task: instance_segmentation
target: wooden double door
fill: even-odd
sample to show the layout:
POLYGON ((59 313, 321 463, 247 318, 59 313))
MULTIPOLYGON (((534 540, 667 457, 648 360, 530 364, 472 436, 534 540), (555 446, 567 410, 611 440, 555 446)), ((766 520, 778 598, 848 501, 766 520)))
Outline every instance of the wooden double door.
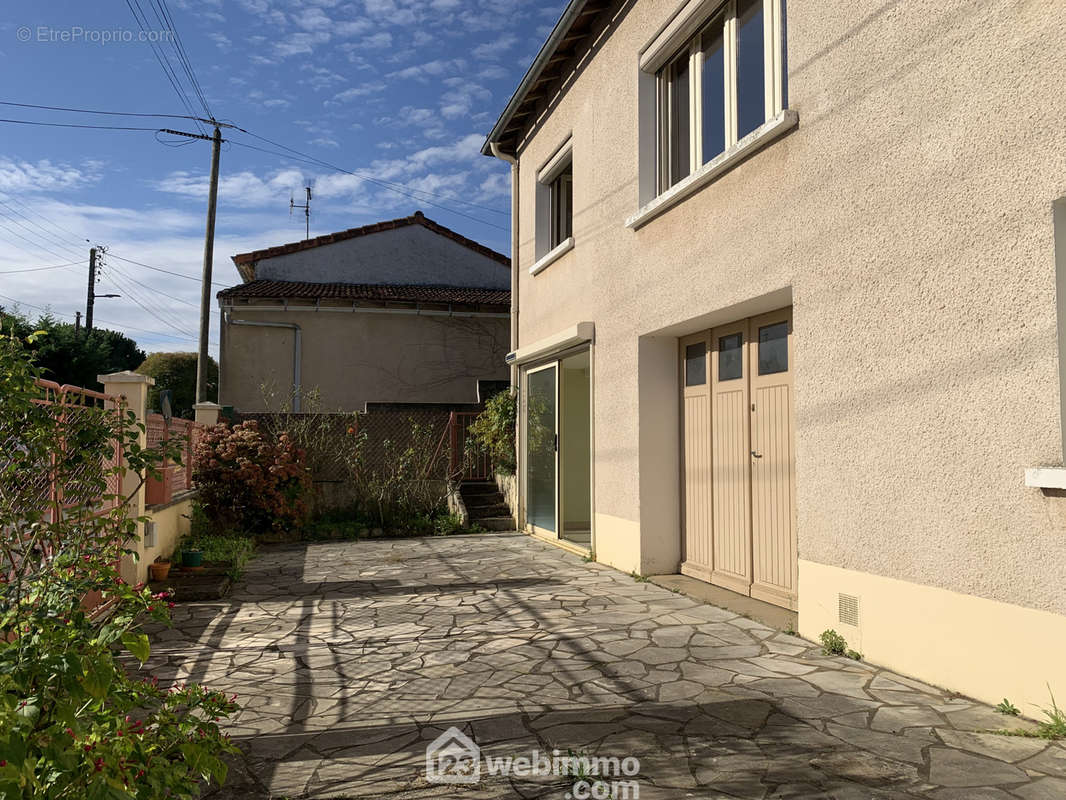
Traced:
POLYGON ((743 594, 795 610, 797 606, 797 543, 795 517, 794 417, 792 308, 786 309, 715 328, 681 340, 681 404, 683 451, 683 573, 743 594))

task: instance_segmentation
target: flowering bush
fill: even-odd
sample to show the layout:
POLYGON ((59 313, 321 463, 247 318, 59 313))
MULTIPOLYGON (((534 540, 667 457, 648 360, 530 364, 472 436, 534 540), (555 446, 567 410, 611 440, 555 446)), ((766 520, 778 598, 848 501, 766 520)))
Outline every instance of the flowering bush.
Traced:
POLYGON ((119 570, 139 521, 128 514, 128 498, 107 493, 109 484, 130 472, 156 475, 162 458, 180 459, 179 452, 142 449, 137 442, 143 429, 131 414, 93 408, 64 409, 38 404, 37 369, 17 338, 0 339, 0 511, 0 797, 48 800, 67 798, 148 800, 197 797, 200 780, 224 781, 226 768, 219 755, 236 749, 221 733, 216 722, 237 709, 233 699, 194 685, 168 689, 125 669, 118 655, 122 648, 143 665, 150 656, 150 644, 140 625, 147 620, 168 620, 168 597, 125 584, 119 570), (108 467, 115 443, 121 444, 125 466, 108 467), (65 502, 46 490, 49 485, 63 486, 65 502))
POLYGON ((264 434, 254 420, 231 426, 224 423, 207 430, 200 438, 196 447, 196 466, 194 478, 199 490, 199 498, 209 519, 221 530, 237 529, 252 532, 280 531, 301 525, 307 516, 311 482, 305 453, 285 432, 273 438, 264 434))

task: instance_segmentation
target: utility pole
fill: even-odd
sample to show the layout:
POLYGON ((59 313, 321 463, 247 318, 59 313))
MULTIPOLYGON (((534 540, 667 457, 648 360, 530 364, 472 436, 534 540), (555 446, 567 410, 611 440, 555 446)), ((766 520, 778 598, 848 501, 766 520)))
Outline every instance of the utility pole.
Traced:
POLYGON ((75 336, 77 337, 80 333, 81 327, 82 311, 76 311, 75 336))
MULTIPOLYGON (((91 247, 89 257, 89 272, 85 321, 86 337, 92 332, 95 298, 119 298, 120 294, 98 294, 94 291, 97 277, 98 259, 98 247, 91 247)), ((106 255, 107 247, 101 247, 102 252, 106 255)))
POLYGON ((211 296, 214 238, 219 171, 220 149, 222 141, 220 129, 216 124, 212 138, 213 146, 207 221, 206 225, 201 298, 199 345, 197 364, 196 403, 207 402, 207 385, 209 361, 208 351, 211 307, 211 296))
POLYGON ((90 248, 89 261, 88 284, 86 308, 86 318, 85 327, 87 336, 91 333, 93 324, 93 316, 95 296, 96 265, 97 257, 97 248, 90 248))

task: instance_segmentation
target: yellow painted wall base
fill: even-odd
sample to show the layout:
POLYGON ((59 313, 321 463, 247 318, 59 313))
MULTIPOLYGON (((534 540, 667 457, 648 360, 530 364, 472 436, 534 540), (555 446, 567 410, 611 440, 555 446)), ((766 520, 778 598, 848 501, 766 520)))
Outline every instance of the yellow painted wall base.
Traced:
POLYGON ((135 563, 130 560, 123 564, 123 576, 129 581, 135 583, 148 580, 148 565, 161 555, 171 556, 180 539, 189 533, 194 495, 190 495, 184 499, 157 510, 150 507, 146 508, 145 513, 156 525, 156 546, 145 549, 143 539, 136 542, 132 548, 138 552, 139 558, 135 563))
POLYGON ((1066 695, 1066 616, 1036 610, 871 574, 799 560, 799 629, 802 636, 815 640, 826 629, 833 628, 869 661, 918 679, 994 704, 1008 697, 1028 717, 1042 717, 1040 709, 1050 707, 1048 683, 1060 702, 1066 695), (839 623, 839 592, 859 597, 859 627, 839 623))
POLYGON ((639 523, 602 513, 595 513, 594 539, 593 543, 597 561, 628 573, 641 571, 641 543, 639 523))

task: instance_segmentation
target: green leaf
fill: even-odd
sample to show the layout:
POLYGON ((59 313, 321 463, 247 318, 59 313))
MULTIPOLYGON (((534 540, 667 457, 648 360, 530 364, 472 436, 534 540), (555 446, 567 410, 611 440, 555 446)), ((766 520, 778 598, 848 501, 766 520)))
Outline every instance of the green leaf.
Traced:
POLYGON ((142 633, 138 634, 127 632, 121 638, 122 643, 131 654, 142 664, 146 662, 150 654, 150 645, 148 636, 142 633))
POLYGON ((90 658, 86 658, 83 663, 83 672, 82 683, 86 691, 95 699, 101 700, 106 698, 114 676, 112 664, 94 660, 90 658))

